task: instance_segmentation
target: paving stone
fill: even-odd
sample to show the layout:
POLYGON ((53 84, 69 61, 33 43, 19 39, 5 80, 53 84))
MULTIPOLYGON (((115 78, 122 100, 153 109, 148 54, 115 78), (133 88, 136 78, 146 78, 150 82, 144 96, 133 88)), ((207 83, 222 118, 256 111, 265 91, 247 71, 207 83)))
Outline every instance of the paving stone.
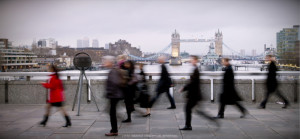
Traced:
POLYGON ((78 139, 82 138, 83 134, 53 134, 49 137, 47 138, 49 139, 78 139))
POLYGON ((167 127, 169 128, 165 127, 161 128, 156 127, 154 128, 150 128, 150 133, 154 135, 181 135, 181 133, 178 127, 177 128, 175 127, 167 127))
POLYGON ((145 133, 149 133, 149 126, 143 125, 123 125, 123 123, 119 129, 119 133, 139 133, 137 134, 145 133))
POLYGON ((63 127, 62 127, 55 131, 55 133, 73 133, 80 134, 84 134, 90 126, 74 126, 70 127, 67 128, 63 127))
MULTIPOLYGON (((151 117, 144 117, 140 116, 146 111, 137 106, 136 111, 132 113, 132 123, 121 123, 121 120, 127 118, 125 109, 123 103, 118 108, 118 120, 119 136, 113 137, 106 137, 105 134, 109 132, 111 128, 109 116, 102 106, 99 113, 93 104, 85 105, 81 105, 81 115, 76 117, 77 111, 72 111, 70 106, 66 107, 71 118, 72 126, 67 128, 60 127, 65 124, 65 120, 60 111, 53 109, 47 125, 43 127, 39 125, 45 111, 45 105, 22 105, 0 104, 0 139, 20 139, 38 139, 42 138, 63 139, 63 138, 70 139, 82 138, 86 139, 113 138, 134 138, 138 139, 159 138, 171 138, 175 139, 179 138, 188 139, 200 138, 224 139, 242 138, 249 139, 253 138, 258 139, 272 138, 276 139, 285 138, 290 139, 299 138, 299 104, 293 104, 287 109, 282 109, 278 104, 268 104, 267 109, 257 109, 257 104, 249 103, 245 105, 250 114, 245 118, 239 118, 240 112, 234 107, 226 107, 225 118, 218 120, 221 126, 219 129, 215 124, 193 112, 192 117, 192 121, 193 131, 180 131, 179 128, 184 126, 185 122, 184 103, 177 103, 177 109, 171 110, 166 109, 169 104, 161 105, 156 105, 151 111, 151 117)), ((203 103, 202 109, 211 114, 216 114, 218 110, 218 105, 213 103, 203 103)))
POLYGON ((84 135, 83 138, 92 138, 96 137, 99 138, 103 138, 105 137, 105 133, 109 133, 110 129, 110 127, 106 128, 91 127, 84 135))

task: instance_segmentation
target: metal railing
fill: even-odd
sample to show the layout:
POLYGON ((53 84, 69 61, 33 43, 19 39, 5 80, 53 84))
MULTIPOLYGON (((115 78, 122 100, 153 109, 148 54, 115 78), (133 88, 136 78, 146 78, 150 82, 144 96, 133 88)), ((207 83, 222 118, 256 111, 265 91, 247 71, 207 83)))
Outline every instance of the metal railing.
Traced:
MULTIPOLYGON (((0 72, 0 77, 7 76, 17 77, 24 76, 34 77, 41 76, 47 76, 51 74, 50 72, 0 72)), ((236 71, 234 72, 235 76, 250 76, 248 77, 255 76, 266 76, 268 72, 266 71, 236 71)), ((222 71, 204 71, 200 72, 201 77, 202 76, 221 77, 223 76, 224 72, 222 71)), ((300 76, 300 71, 278 71, 277 74, 279 76, 300 76)), ((98 71, 86 71, 86 75, 89 77, 90 76, 107 76, 108 74, 108 72, 98 71)), ((79 76, 80 72, 81 71, 74 71, 70 72, 60 72, 60 76, 79 76)), ((190 76, 190 73, 170 73, 171 76, 190 76)), ((160 73, 151 73, 149 72, 144 74, 146 74, 146 76, 160 76, 160 73)))
MULTIPOLYGON (((0 79, 9 80, 13 80, 22 77, 23 80, 29 81, 34 77, 46 77, 50 74, 52 73, 48 72, 0 72, 0 79), (8 78, 11 77, 11 79, 8 78)), ((255 77, 266 77, 266 76, 268 72, 266 71, 236 71, 235 73, 234 71, 235 77, 247 77, 243 79, 246 79, 251 80, 251 90, 252 101, 255 101, 255 77)), ((222 79, 222 77, 224 73, 223 71, 209 72, 211 71, 204 71, 200 73, 201 78, 202 77, 207 77, 204 79, 209 79, 210 83, 211 97, 210 96, 211 101, 214 101, 214 79, 222 79)), ((295 81, 296 83, 300 76, 300 71, 278 71, 277 74, 280 77, 288 77, 288 79, 296 80, 295 81)), ((99 71, 90 71, 92 72, 86 71, 86 76, 90 79, 88 80, 93 79, 93 77, 105 77, 109 74, 107 72, 99 71)), ((66 80, 71 80, 71 77, 78 77, 80 73, 79 71, 73 71, 71 72, 61 72, 60 75, 63 80, 62 76, 63 77, 67 77, 66 80)), ((175 77, 190 76, 190 73, 170 73, 171 77, 175 77)), ((152 76, 153 77, 156 76, 160 76, 160 73, 145 73, 149 80, 153 80, 152 76)))

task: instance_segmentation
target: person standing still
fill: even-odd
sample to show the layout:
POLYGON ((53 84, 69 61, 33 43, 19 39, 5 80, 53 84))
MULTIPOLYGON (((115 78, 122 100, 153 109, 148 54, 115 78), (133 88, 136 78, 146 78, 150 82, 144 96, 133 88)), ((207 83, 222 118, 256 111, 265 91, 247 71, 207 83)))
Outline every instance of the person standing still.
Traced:
POLYGON ((269 62, 268 69, 269 71, 267 77, 266 85, 267 91, 265 95, 265 99, 263 100, 258 108, 263 109, 265 109, 269 96, 273 93, 276 92, 276 95, 284 101, 284 106, 281 108, 287 108, 287 107, 289 104, 288 100, 284 97, 278 89, 278 83, 276 78, 276 74, 277 68, 275 62, 275 57, 271 55, 267 55, 266 57, 266 61, 269 62))
POLYGON ((165 65, 164 66, 165 60, 166 58, 164 56, 160 56, 158 59, 158 63, 162 64, 161 65, 161 73, 160 78, 157 85, 156 92, 157 92, 155 97, 150 101, 150 106, 152 107, 155 102, 159 97, 162 93, 166 92, 166 94, 171 104, 171 106, 166 109, 176 109, 176 107, 174 99, 171 95, 169 91, 170 86, 171 88, 172 82, 170 76, 165 65))

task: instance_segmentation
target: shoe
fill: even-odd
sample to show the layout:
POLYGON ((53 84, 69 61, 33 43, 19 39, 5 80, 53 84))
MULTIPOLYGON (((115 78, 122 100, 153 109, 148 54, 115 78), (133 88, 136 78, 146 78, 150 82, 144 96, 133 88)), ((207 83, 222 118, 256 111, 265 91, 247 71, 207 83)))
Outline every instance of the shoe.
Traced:
POLYGON ((178 129, 181 130, 192 130, 192 127, 190 126, 185 126, 185 127, 178 129))
POLYGON ((44 117, 43 121, 40 122, 40 126, 41 125, 45 127, 48 120, 48 116, 44 116, 44 117))
POLYGON ((123 120, 122 123, 127 123, 131 122, 131 119, 125 119, 127 120, 123 120))
POLYGON ((143 117, 150 117, 151 114, 150 113, 148 114, 143 115, 143 117))
POLYGON ((244 113, 239 117, 241 118, 245 118, 246 114, 244 113))
POLYGON ((118 136, 118 133, 106 133, 105 136, 118 136))
POLYGON ((245 118, 247 114, 248 115, 250 113, 246 110, 244 110, 244 111, 240 117, 241 118, 245 118))
POLYGON ((286 109, 289 105, 289 103, 285 103, 283 107, 281 108, 286 109))
POLYGON ((256 108, 261 109, 265 109, 265 106, 259 106, 256 108))
POLYGON ((71 126, 71 122, 69 116, 65 116, 66 122, 65 126, 61 126, 63 127, 66 127, 71 126))
POLYGON ((169 107, 166 109, 176 109, 176 107, 169 107))
POLYGON ((224 117, 224 115, 217 115, 217 116, 213 118, 215 119, 223 119, 224 117))

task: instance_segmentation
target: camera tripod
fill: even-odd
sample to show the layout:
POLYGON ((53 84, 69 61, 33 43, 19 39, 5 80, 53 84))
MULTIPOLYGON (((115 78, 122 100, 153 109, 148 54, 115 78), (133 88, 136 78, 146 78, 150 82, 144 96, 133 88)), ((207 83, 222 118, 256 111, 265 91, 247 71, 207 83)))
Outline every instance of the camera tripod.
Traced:
MULTIPOLYGON (((82 92, 83 76, 84 76, 87 82, 88 82, 87 76, 86 76, 84 68, 80 69, 80 74, 78 83, 77 87, 76 92, 73 103, 72 111, 74 111, 75 104, 76 102, 76 97, 77 99, 78 103, 77 110, 78 108, 77 112, 77 116, 81 115, 80 114, 80 108, 81 96, 82 92)), ((89 84, 87 83, 88 87, 90 90, 91 95, 93 100, 95 103, 98 110, 99 113, 99 110, 96 100, 94 96, 91 88, 89 84)))

